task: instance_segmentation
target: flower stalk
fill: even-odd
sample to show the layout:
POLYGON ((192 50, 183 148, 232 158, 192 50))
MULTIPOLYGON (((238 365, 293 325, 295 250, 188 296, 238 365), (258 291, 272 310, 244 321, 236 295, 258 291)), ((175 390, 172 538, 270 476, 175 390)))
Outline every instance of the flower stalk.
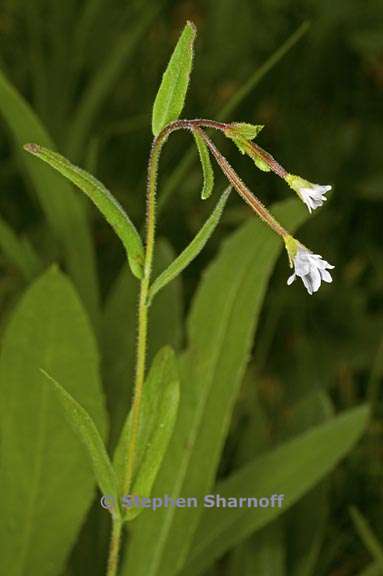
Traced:
POLYGON ((238 175, 224 156, 219 151, 203 130, 197 129, 204 140, 227 178, 239 194, 252 209, 257 213, 259 217, 273 229, 277 234, 283 238, 288 235, 288 233, 271 214, 257 197, 252 194, 252 193, 238 175))
POLYGON ((226 136, 234 141, 242 154, 247 154, 255 163, 259 169, 266 172, 271 171, 281 178, 286 181, 290 188, 294 190, 298 196, 306 205, 310 213, 317 208, 323 205, 326 200, 325 194, 332 189, 332 185, 321 185, 312 183, 296 175, 290 173, 280 164, 275 159, 270 153, 266 151, 253 141, 253 139, 263 127, 262 125, 255 126, 241 123, 230 123, 224 131, 226 136))
POLYGON ((281 178, 285 179, 288 173, 274 158, 271 154, 266 151, 254 142, 251 141, 246 143, 249 147, 251 153, 257 155, 270 169, 272 171, 281 178))

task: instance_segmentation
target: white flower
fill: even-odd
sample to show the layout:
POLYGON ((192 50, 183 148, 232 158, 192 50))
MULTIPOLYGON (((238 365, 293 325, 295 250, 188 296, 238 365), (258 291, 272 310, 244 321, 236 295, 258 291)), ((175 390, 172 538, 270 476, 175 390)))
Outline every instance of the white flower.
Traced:
POLYGON ((290 174, 286 174, 285 179, 288 184, 298 195, 307 206, 310 213, 318 207, 323 205, 324 201, 328 199, 324 195, 333 187, 329 185, 322 186, 318 184, 314 184, 296 175, 290 174))
POLYGON ((292 263, 294 267, 294 272, 288 279, 287 284, 290 286, 297 276, 301 278, 309 294, 311 295, 319 289, 322 281, 329 283, 332 283, 332 278, 328 270, 335 268, 326 261, 325 262, 320 255, 314 254, 303 246, 299 245, 292 259, 292 263))
POLYGON ((302 200, 307 206, 310 213, 315 209, 323 205, 323 204, 327 199, 325 195, 332 187, 329 185, 324 186, 316 184, 312 184, 309 186, 304 186, 300 187, 297 191, 302 200))

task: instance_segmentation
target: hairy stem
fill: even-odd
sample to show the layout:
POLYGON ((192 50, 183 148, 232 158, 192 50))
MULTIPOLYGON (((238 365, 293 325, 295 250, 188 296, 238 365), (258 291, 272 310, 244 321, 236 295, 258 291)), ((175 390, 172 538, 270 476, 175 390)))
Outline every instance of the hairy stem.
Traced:
POLYGON ((146 236, 146 247, 144 269, 144 274, 141 283, 138 311, 138 333, 135 380, 133 405, 132 406, 132 416, 131 437, 127 457, 127 472, 124 484, 124 495, 128 495, 132 485, 136 456, 136 451, 137 439, 140 421, 141 402, 145 376, 147 346, 148 324, 148 313, 149 309, 148 298, 154 251, 156 216, 155 212, 156 206, 156 196, 158 165, 162 147, 169 133, 164 131, 153 141, 148 167, 147 193, 146 236))
POLYGON ((120 516, 113 516, 113 521, 111 541, 110 545, 107 572, 107 576, 114 576, 117 574, 119 554, 121 540, 122 524, 122 520, 120 516))
POLYGON ((132 409, 132 416, 131 437, 127 457, 127 471, 123 486, 123 494, 128 495, 132 486, 136 456, 136 449, 139 426, 142 397, 145 376, 148 329, 148 315, 149 307, 148 298, 153 260, 155 240, 156 210, 156 199, 158 164, 162 148, 171 132, 180 129, 190 129, 200 126, 209 127, 223 131, 227 125, 213 120, 195 119, 197 120, 177 120, 167 125, 153 141, 148 165, 147 184, 146 244, 144 274, 141 283, 138 311, 138 332, 136 366, 133 404, 132 409))
MULTIPOLYGON (((148 328, 148 315, 149 309, 148 298, 154 251, 156 215, 155 210, 158 164, 162 147, 170 131, 163 131, 153 142, 148 165, 147 188, 146 240, 146 246, 143 278, 141 282, 138 309, 138 330, 136 364, 134 391, 132 410, 131 437, 127 455, 127 467, 123 485, 123 496, 128 495, 132 487, 136 457, 137 440, 139 427, 142 398, 145 375, 148 328)), ((109 556, 107 576, 115 576, 117 570, 121 538, 121 519, 113 517, 113 528, 109 556)))

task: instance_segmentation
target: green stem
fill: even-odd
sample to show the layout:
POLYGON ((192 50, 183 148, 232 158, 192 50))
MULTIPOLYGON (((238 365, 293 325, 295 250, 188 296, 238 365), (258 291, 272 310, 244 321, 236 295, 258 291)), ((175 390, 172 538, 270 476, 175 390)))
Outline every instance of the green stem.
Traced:
POLYGON ((143 278, 141 284, 138 311, 138 332, 136 366, 134 394, 132 409, 132 416, 131 437, 127 457, 127 472, 123 487, 123 494, 128 495, 132 485, 136 456, 136 451, 137 439, 140 421, 140 415, 143 389, 145 376, 147 345, 148 323, 148 315, 149 307, 148 298, 154 251, 155 239, 156 211, 156 196, 158 167, 159 159, 162 147, 168 135, 169 131, 163 131, 153 142, 148 168, 147 195, 146 240, 146 248, 143 278))
POLYGON ((127 472, 123 486, 123 495, 128 495, 132 487, 133 478, 136 456, 137 439, 140 421, 140 415, 146 363, 149 303, 148 299, 153 260, 155 240, 157 176, 159 160, 162 148, 171 132, 181 129, 190 129, 195 126, 201 125, 221 130, 225 128, 226 124, 204 119, 195 120, 177 120, 167 125, 153 141, 148 167, 147 194, 146 241, 146 247, 144 269, 144 274, 141 284, 138 311, 138 334, 134 396, 132 408, 132 416, 131 437, 127 457, 127 472))
MULTIPOLYGON (((136 454, 137 439, 139 427, 142 397, 145 375, 149 308, 148 297, 153 259, 155 239, 155 223, 156 219, 155 208, 158 165, 161 149, 169 133, 161 134, 154 140, 149 161, 148 170, 147 199, 146 242, 144 273, 141 283, 138 311, 138 334, 134 397, 132 407, 132 416, 131 437, 127 455, 127 472, 124 480, 122 496, 128 495, 132 486, 136 454)), ((109 556, 107 576, 116 576, 121 540, 122 521, 120 517, 114 517, 111 542, 109 556)))
POLYGON ((113 523, 111 541, 110 545, 107 572, 107 576, 115 576, 117 573, 119 554, 121 540, 122 524, 122 520, 120 516, 113 516, 113 523))

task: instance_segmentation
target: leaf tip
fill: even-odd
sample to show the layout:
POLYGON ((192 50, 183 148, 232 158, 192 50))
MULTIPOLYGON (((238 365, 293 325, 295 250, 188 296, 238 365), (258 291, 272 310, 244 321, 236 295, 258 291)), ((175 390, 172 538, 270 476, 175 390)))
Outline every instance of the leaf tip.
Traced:
POLYGON ((28 143, 23 146, 24 150, 30 153, 35 155, 41 152, 41 146, 35 143, 28 143))
POLYGON ((58 264, 54 262, 48 267, 48 268, 42 276, 43 277, 48 281, 54 282, 58 280, 57 279, 61 282, 63 281, 67 281, 66 275, 62 273, 58 264))
POLYGON ((193 40, 197 34, 197 28, 195 24, 192 21, 188 20, 187 19, 186 26, 190 28, 193 34, 193 40))

